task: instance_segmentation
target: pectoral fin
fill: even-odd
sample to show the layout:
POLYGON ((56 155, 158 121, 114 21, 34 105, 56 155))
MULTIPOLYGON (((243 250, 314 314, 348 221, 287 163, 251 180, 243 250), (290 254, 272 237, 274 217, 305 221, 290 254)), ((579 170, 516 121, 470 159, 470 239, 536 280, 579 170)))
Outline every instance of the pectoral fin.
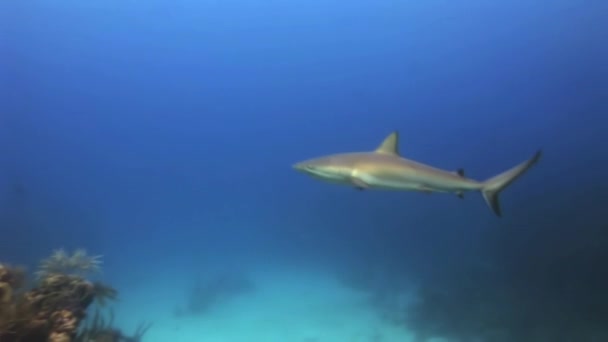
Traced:
POLYGON ((352 178, 351 180, 356 189, 361 190, 363 190, 369 188, 369 185, 360 179, 358 178, 352 178))

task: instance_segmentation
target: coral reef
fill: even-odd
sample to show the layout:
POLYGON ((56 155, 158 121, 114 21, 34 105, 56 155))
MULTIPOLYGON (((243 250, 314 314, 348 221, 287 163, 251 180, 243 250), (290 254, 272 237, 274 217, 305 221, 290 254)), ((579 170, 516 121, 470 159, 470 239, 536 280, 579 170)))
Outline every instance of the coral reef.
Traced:
MULTIPOLYGON (((36 274, 37 280, 30 289, 25 288, 25 273, 23 269, 0 264, 0 341, 5 342, 89 342, 93 341, 104 342, 117 341, 130 342, 139 341, 149 326, 144 327, 136 333, 135 338, 126 338, 120 334, 114 334, 115 339, 110 339, 106 333, 105 338, 99 338, 101 331, 98 323, 95 327, 96 331, 94 336, 89 333, 85 334, 88 339, 82 339, 78 332, 79 326, 85 317, 87 309, 95 300, 101 306, 117 297, 117 291, 111 287, 99 282, 94 283, 83 277, 90 272, 99 272, 101 261, 99 256, 88 256, 85 250, 78 250, 71 255, 60 249, 42 261, 36 274)), ((105 326, 103 331, 116 331, 105 326)))
POLYGON ((0 264, 0 341, 4 341, 6 333, 13 331, 18 323, 24 321, 28 321, 31 316, 16 303, 15 299, 24 285, 25 279, 25 271, 21 268, 14 268, 7 265, 0 264))

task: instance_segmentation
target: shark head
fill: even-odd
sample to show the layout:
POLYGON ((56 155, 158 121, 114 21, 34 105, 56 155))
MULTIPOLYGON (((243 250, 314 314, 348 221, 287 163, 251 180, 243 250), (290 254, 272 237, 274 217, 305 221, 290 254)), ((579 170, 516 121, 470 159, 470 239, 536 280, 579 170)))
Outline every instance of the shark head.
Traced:
POLYGON ((392 132, 374 151, 362 152, 356 152, 328 155, 299 162, 293 165, 293 168, 310 176, 327 182, 347 184, 353 184, 353 174, 356 170, 356 166, 361 160, 362 156, 367 155, 388 155, 398 157, 398 136, 397 132, 392 132))
POLYGON ((352 166, 345 164, 341 159, 330 156, 311 159, 299 162, 293 165, 293 168, 298 171, 302 172, 312 177, 330 182, 347 182, 350 178, 352 170, 352 166))

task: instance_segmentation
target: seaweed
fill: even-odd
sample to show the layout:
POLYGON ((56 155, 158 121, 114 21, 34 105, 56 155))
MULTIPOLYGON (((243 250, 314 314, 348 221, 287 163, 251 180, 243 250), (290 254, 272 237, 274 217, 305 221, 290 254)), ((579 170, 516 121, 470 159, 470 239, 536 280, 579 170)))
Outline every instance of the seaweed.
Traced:
POLYGON ((110 309, 107 320, 102 313, 101 310, 97 309, 91 319, 87 319, 81 328, 75 339, 76 342, 141 342, 145 334, 151 326, 151 323, 140 323, 137 327, 134 334, 130 336, 125 335, 119 330, 113 326, 114 320, 114 313, 110 309))
POLYGON ((98 281, 93 283, 93 290, 95 299, 98 304, 103 307, 107 305, 108 301, 113 301, 117 300, 118 293, 116 289, 106 284, 102 283, 98 281))

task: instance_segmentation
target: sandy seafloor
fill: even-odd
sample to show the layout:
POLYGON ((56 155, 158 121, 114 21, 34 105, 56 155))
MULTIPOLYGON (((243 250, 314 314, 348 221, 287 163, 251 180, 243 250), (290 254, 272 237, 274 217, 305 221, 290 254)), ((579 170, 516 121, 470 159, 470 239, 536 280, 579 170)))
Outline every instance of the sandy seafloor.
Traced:
MULTIPOLYGON (((113 305, 116 325, 129 335, 142 320, 154 323, 144 338, 144 342, 332 342, 413 342, 413 336, 405 326, 393 324, 381 318, 380 313, 371 307, 366 294, 346 287, 328 273, 311 271, 277 269, 268 271, 249 273, 255 285, 254 291, 236 296, 211 309, 203 315, 176 317, 175 312, 176 303, 184 302, 184 293, 176 290, 176 284, 169 281, 139 280, 139 286, 130 287, 124 283, 120 301, 113 305)), ((172 279, 166 276, 162 279, 172 279)))

